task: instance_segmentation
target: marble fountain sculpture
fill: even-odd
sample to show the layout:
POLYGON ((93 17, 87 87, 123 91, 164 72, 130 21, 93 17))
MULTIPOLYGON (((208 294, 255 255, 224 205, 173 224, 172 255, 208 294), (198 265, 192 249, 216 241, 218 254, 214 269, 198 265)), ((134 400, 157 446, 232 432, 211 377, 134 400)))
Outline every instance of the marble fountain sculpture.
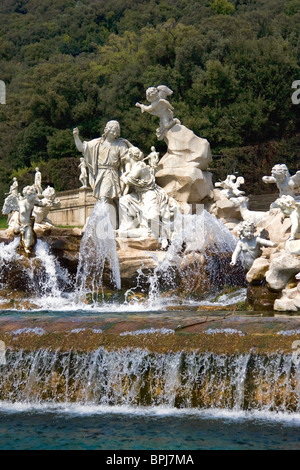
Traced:
POLYGON ((11 185, 9 193, 4 202, 1 214, 9 216, 7 221, 10 233, 16 236, 20 236, 20 249, 24 251, 26 255, 32 255, 37 241, 36 229, 39 228, 41 230, 53 226, 52 222, 48 217, 49 213, 51 209, 60 207, 60 201, 56 199, 55 189, 49 186, 44 191, 42 188, 42 180, 41 173, 37 167, 33 185, 24 187, 22 191, 22 196, 18 191, 18 185, 17 178, 13 178, 13 184, 11 185))
POLYGON ((299 293, 300 251, 298 190, 300 185, 300 171, 291 176, 285 164, 274 165, 270 176, 263 176, 263 183, 276 183, 280 195, 267 212, 251 211, 248 207, 249 199, 241 188, 245 182, 242 176, 228 175, 224 181, 216 182, 214 189, 209 168, 212 158, 209 142, 185 127, 174 115, 174 110, 168 99, 174 93, 165 85, 147 88, 146 95, 149 105, 136 103, 136 107, 160 120, 156 132, 157 140, 163 140, 168 148, 161 158, 154 146, 147 155, 122 136, 119 121, 108 121, 101 136, 88 141, 82 140, 77 127, 72 130, 76 147, 81 154, 79 167, 82 190, 90 185, 97 203, 81 234, 69 233, 62 237, 50 232, 51 222, 48 216, 51 209, 59 206, 53 188, 42 189, 40 172, 37 167, 33 186, 24 188, 22 197, 18 191, 18 181, 14 180, 4 204, 2 212, 8 216, 9 233, 20 238, 20 246, 25 254, 35 256, 38 250, 36 231, 62 261, 65 268, 71 268, 77 297, 83 299, 89 291, 94 302, 103 294, 104 285, 118 290, 127 288, 125 298, 134 297, 137 292, 148 292, 149 297, 163 285, 175 295, 196 297, 202 299, 226 285, 247 286, 249 304, 263 292, 268 299, 265 304, 259 303, 257 308, 299 310, 299 293))
MULTIPOLYGON (((115 121, 108 121, 101 137, 86 142, 80 138, 78 128, 73 129, 74 140, 78 151, 82 153, 89 175, 89 183, 98 202, 93 213, 84 229, 84 233, 79 260, 79 273, 77 280, 80 292, 86 291, 87 278, 92 278, 92 285, 95 286, 95 277, 103 276, 104 266, 101 260, 106 257, 112 268, 113 286, 119 285, 115 259, 111 254, 118 248, 122 272, 122 261, 127 253, 127 266, 133 263, 135 274, 144 268, 154 270, 154 277, 163 271, 169 275, 170 270, 177 273, 187 272, 196 261, 197 266, 213 264, 203 253, 209 248, 215 253, 211 258, 216 262, 216 250, 226 253, 228 265, 230 252, 234 248, 235 238, 227 228, 205 210, 202 201, 212 195, 212 174, 207 170, 212 157, 208 140, 198 137, 173 117, 173 108, 166 98, 173 93, 167 86, 149 87, 145 94, 151 105, 136 104, 142 111, 158 117, 160 125, 156 132, 157 138, 166 142, 168 151, 159 161, 159 155, 154 146, 147 156, 138 148, 122 137, 119 123, 115 121), (111 244, 107 235, 108 223, 104 216, 105 208, 115 233, 115 239, 111 244), (199 214, 192 214, 192 204, 199 205, 199 214), (90 266, 94 264, 94 273, 88 275, 90 266), (101 259, 97 259, 97 254, 101 253, 101 259), (190 254, 197 252, 196 257, 190 254)), ((122 275, 123 284, 126 276, 122 275)), ((211 287, 208 282, 207 290, 211 287)))

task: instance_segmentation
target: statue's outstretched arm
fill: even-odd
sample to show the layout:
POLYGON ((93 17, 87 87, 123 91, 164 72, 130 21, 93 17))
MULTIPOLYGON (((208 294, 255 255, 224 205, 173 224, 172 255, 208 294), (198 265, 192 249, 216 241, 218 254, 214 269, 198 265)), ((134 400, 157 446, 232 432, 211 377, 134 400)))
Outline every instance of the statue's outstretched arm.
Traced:
POLYGON ((242 250, 242 247, 240 242, 238 242, 234 251, 232 255, 232 259, 231 260, 230 265, 233 266, 237 263, 238 258, 242 250))
POLYGON ((272 176, 263 176, 262 179, 263 182, 266 183, 276 183, 276 179, 272 176))
POLYGON ((79 152, 83 153, 83 144, 79 137, 79 130, 77 127, 73 129, 73 134, 76 147, 79 152))

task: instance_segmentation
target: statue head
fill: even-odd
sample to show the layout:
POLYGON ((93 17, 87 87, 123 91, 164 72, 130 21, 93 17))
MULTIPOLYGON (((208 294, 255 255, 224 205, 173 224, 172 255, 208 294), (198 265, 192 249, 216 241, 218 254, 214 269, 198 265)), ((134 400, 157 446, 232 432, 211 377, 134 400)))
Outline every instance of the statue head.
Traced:
POLYGON ((54 199, 56 195, 55 191, 53 187, 48 186, 43 192, 42 194, 44 198, 49 199, 47 200, 52 200, 54 199))
POLYGON ((35 198, 37 194, 35 189, 34 186, 27 186, 23 188, 23 194, 26 199, 30 199, 31 200, 35 198))
POLYGON ((143 152, 137 147, 133 147, 135 146, 129 148, 128 153, 129 157, 134 159, 135 161, 139 161, 143 160, 144 156, 143 152))
POLYGON ((244 238, 249 239, 249 240, 253 238, 256 230, 256 226, 253 222, 245 221, 240 224, 240 233, 244 238))
POLYGON ((146 99, 150 102, 152 102, 159 98, 159 93, 156 87, 149 87, 146 91, 146 99))
POLYGON ((120 127, 119 122, 115 120, 110 120, 112 121, 108 121, 104 129, 104 132, 103 137, 105 137, 109 135, 110 133, 112 136, 112 137, 116 138, 120 136, 120 127))
POLYGON ((38 166, 37 168, 36 166, 35 171, 38 172, 39 170, 38 166))
POLYGON ((286 165, 284 164, 276 164, 272 169, 271 174, 275 179, 283 181, 288 175, 289 177, 289 171, 286 165))

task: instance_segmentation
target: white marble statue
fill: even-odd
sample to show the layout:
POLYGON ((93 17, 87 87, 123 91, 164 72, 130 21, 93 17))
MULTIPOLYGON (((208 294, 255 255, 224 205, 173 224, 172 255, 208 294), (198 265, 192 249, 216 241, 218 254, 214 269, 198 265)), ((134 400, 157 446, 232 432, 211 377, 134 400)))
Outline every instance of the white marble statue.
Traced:
POLYGON ((43 191, 41 196, 39 196, 40 200, 40 204, 35 206, 33 210, 33 215, 35 220, 35 224, 48 227, 53 225, 52 221, 48 217, 49 212, 53 208, 59 208, 61 205, 60 201, 56 197, 55 189, 49 186, 43 191))
POLYGON ((135 238, 140 237, 145 238, 149 237, 162 238, 164 246, 167 240, 172 238, 172 221, 174 221, 175 214, 179 211, 179 207, 175 200, 168 197, 166 193, 155 183, 155 177, 143 160, 145 155, 136 147, 131 147, 128 151, 129 158, 132 160, 131 170, 122 174, 121 178, 125 185, 130 187, 130 192, 119 199, 119 209, 120 225, 118 233, 120 237, 130 237, 135 238))
POLYGON ((17 200, 18 202, 18 212, 15 212, 14 217, 14 222, 13 229, 15 234, 21 236, 20 246, 24 249, 25 253, 31 254, 36 243, 37 238, 33 228, 34 224, 33 210, 35 206, 41 206, 42 202, 38 199, 36 191, 34 185, 32 186, 26 186, 23 190, 23 196, 19 196, 17 200))
MULTIPOLYGON (((295 175, 293 176, 290 175, 288 168, 285 164, 276 164, 272 169, 271 176, 263 176, 262 180, 265 183, 275 183, 279 191, 279 196, 287 195, 295 197, 295 192, 300 186, 300 171, 297 171, 295 175)), ((278 207, 275 202, 269 207, 274 208, 278 207)))
POLYGON ((249 198, 244 196, 240 196, 238 197, 231 200, 233 200, 235 205, 239 207, 240 213, 244 221, 251 222, 255 224, 257 224, 263 220, 266 219, 269 214, 269 212, 259 211, 253 211, 248 209, 248 206, 249 198))
POLYGON ((111 213, 111 207, 114 207, 114 202, 121 196, 122 192, 120 184, 119 173, 122 159, 131 145, 128 141, 120 137, 120 126, 118 121, 110 120, 105 127, 104 132, 100 138, 96 138, 90 141, 86 141, 82 142, 79 137, 79 132, 78 128, 73 128, 73 132, 76 148, 83 154, 86 165, 88 169, 90 187, 93 189, 93 194, 96 199, 100 200, 109 207, 107 208, 111 213))
POLYGON ((146 157, 145 156, 144 161, 147 161, 151 171, 153 175, 155 175, 157 170, 159 159, 159 154, 156 150, 154 146, 153 147, 152 145, 150 154, 146 157))
POLYGON ((300 238, 300 203, 295 200, 293 196, 283 195, 275 201, 277 207, 279 207, 283 215, 283 218, 290 218, 291 224, 291 234, 288 241, 296 240, 294 239, 300 238))
POLYGON ((238 177, 237 179, 235 175, 228 175, 226 179, 224 181, 220 182, 216 182, 215 185, 216 188, 222 188, 220 192, 222 196, 223 196, 229 199, 234 197, 238 197, 243 195, 246 193, 238 188, 245 182, 243 177, 238 177))
POLYGON ((8 225, 9 225, 11 217, 12 217, 13 213, 19 209, 17 200, 19 195, 18 190, 18 182, 16 176, 15 178, 14 176, 12 185, 10 187, 9 193, 7 193, 7 197, 5 198, 2 210, 2 214, 8 216, 8 220, 7 221, 8 225))
POLYGON ((80 172, 79 181, 80 181, 82 185, 81 188, 87 188, 88 178, 87 167, 85 163, 85 161, 83 157, 80 158, 80 163, 78 167, 80 168, 80 172))
POLYGON ((298 238, 300 238, 300 202, 296 202, 295 204, 295 208, 290 217, 292 223, 291 230, 291 235, 289 239, 290 240, 294 240, 298 238))
POLYGON ((38 167, 36 167, 35 170, 34 186, 37 193, 37 194, 41 195, 43 191, 42 188, 42 178, 41 173, 38 167))
POLYGON ((156 132, 158 140, 163 140, 167 131, 176 124, 180 124, 179 120, 173 117, 173 111, 174 109, 171 105, 166 99, 166 97, 172 95, 173 91, 165 85, 160 85, 157 87, 149 87, 146 91, 146 98, 151 104, 147 106, 138 102, 137 101, 136 106, 140 108, 142 112, 147 112, 152 115, 160 117, 160 125, 156 132))
POLYGON ((240 238, 232 255, 231 266, 235 265, 240 255, 244 257, 246 271, 249 271, 255 259, 259 258, 262 253, 261 247, 275 247, 277 244, 269 240, 262 238, 259 236, 255 236, 256 229, 256 225, 251 222, 244 221, 240 225, 240 238))

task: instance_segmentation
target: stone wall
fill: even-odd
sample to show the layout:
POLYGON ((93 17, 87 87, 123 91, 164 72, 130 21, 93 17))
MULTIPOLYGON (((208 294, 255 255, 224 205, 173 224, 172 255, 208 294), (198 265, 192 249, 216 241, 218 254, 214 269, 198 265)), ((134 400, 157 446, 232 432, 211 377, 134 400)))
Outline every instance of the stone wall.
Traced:
POLYGON ((52 209, 49 217, 55 225, 70 226, 84 226, 93 209, 96 199, 93 197, 91 188, 85 189, 80 187, 80 189, 65 191, 57 193, 57 197, 61 203, 61 208, 52 209))
MULTIPOLYGON (((50 218, 55 225, 70 226, 84 226, 87 218, 89 217, 93 209, 96 199, 93 197, 91 188, 86 189, 80 188, 80 189, 65 191, 57 193, 57 197, 61 203, 61 207, 58 209, 51 210, 50 218)), ((249 206, 251 206, 251 210, 268 210, 271 202, 275 200, 277 196, 276 194, 265 194, 263 195, 250 197, 249 206)))

